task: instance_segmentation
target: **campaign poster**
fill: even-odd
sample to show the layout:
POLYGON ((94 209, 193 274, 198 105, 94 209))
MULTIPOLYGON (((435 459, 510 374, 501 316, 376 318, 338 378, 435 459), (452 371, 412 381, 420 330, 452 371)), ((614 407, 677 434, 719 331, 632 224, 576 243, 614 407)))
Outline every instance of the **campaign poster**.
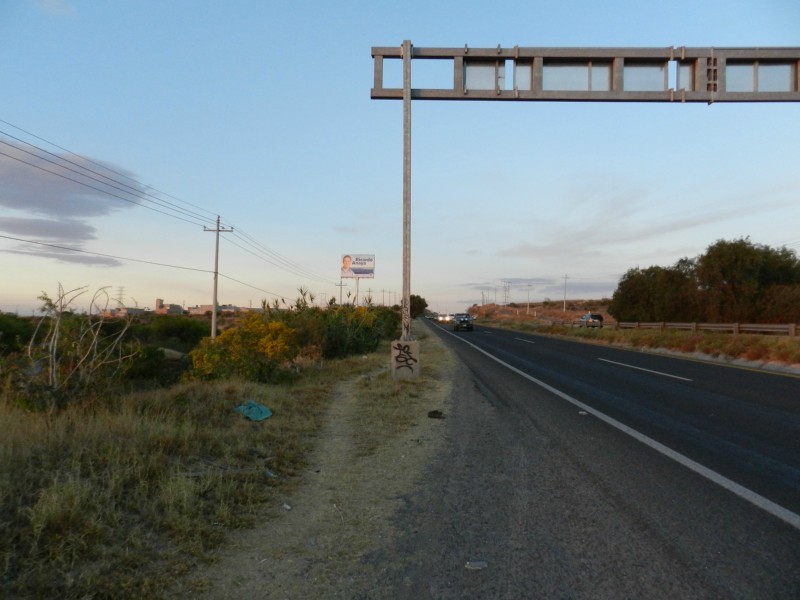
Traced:
POLYGON ((375 264, 375 255, 359 254, 343 254, 341 258, 341 278, 374 278, 375 264))

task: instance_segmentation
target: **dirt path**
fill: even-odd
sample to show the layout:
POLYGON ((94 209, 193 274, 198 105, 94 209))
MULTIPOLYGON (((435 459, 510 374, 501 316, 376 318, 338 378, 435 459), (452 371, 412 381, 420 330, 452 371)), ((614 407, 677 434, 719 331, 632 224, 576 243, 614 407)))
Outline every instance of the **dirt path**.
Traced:
MULTIPOLYGON (((357 380, 344 383, 337 389, 315 452, 300 487, 289 496, 279 496, 271 510, 273 514, 255 529, 239 533, 233 543, 222 549, 218 561, 202 573, 209 586, 202 599, 241 599, 378 598, 390 596, 389 590, 379 590, 377 568, 363 557, 385 546, 397 536, 391 521, 400 507, 400 497, 411 492, 422 479, 423 470, 443 442, 440 433, 444 420, 428 418, 428 411, 439 410, 448 413, 454 360, 441 346, 445 356, 437 372, 437 378, 426 383, 426 393, 409 400, 408 409, 415 416, 411 427, 366 457, 358 450, 364 404, 358 400, 357 380)), ((434 338, 429 338, 431 344, 441 344, 434 338)))

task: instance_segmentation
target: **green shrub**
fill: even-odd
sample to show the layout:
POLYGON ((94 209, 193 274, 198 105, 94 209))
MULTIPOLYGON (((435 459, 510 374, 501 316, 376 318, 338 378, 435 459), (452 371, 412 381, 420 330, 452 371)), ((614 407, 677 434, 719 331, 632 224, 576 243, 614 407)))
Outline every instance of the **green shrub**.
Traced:
POLYGON ((21 318, 15 315, 0 313, 0 356, 20 351, 30 340, 33 334, 35 327, 33 320, 29 318, 21 318))
POLYGON ((208 321, 195 319, 189 317, 174 315, 156 315, 151 319, 140 321, 131 327, 131 334, 143 344, 171 349, 181 352, 188 352, 196 347, 204 337, 209 336, 210 328, 208 321))

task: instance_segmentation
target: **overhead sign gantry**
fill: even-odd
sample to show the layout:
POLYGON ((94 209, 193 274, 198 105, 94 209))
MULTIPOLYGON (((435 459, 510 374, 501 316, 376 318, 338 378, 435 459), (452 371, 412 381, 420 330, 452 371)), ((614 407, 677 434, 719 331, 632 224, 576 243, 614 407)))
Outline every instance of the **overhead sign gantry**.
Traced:
POLYGON ((373 47, 374 77, 371 99, 403 100, 403 287, 401 339, 392 345, 393 377, 411 378, 419 376, 419 347, 410 334, 411 100, 469 100, 608 102, 702 102, 711 104, 719 102, 800 102, 800 47, 740 48, 690 47, 636 48, 555 48, 551 47, 471 48, 415 48, 408 39, 399 47, 373 47), (412 88, 411 60, 450 61, 451 68, 445 68, 441 85, 433 88, 412 88), (384 83, 385 60, 402 59, 402 87, 386 87, 384 83))
MULTIPOLYGON (((451 61, 453 75, 439 87, 426 89, 411 88, 411 98, 415 100, 469 100, 635 102, 775 102, 800 101, 798 74, 800 67, 800 47, 751 48, 677 47, 653 48, 551 48, 547 47, 475 48, 416 48, 411 46, 411 60, 451 61)), ((371 99, 403 99, 403 88, 384 87, 384 61, 403 58, 402 47, 373 47, 374 81, 371 99)))

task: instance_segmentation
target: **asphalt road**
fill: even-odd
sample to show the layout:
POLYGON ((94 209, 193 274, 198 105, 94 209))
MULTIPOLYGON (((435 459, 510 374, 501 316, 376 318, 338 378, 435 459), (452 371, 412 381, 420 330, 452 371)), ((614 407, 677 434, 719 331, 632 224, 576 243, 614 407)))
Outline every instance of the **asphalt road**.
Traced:
POLYGON ((456 332, 431 325, 463 361, 447 423, 447 447, 431 467, 424 485, 408 497, 397 523, 404 533, 387 555, 371 557, 376 563, 388 564, 385 577, 401 598, 800 598, 800 378, 478 327, 472 332, 456 332))

